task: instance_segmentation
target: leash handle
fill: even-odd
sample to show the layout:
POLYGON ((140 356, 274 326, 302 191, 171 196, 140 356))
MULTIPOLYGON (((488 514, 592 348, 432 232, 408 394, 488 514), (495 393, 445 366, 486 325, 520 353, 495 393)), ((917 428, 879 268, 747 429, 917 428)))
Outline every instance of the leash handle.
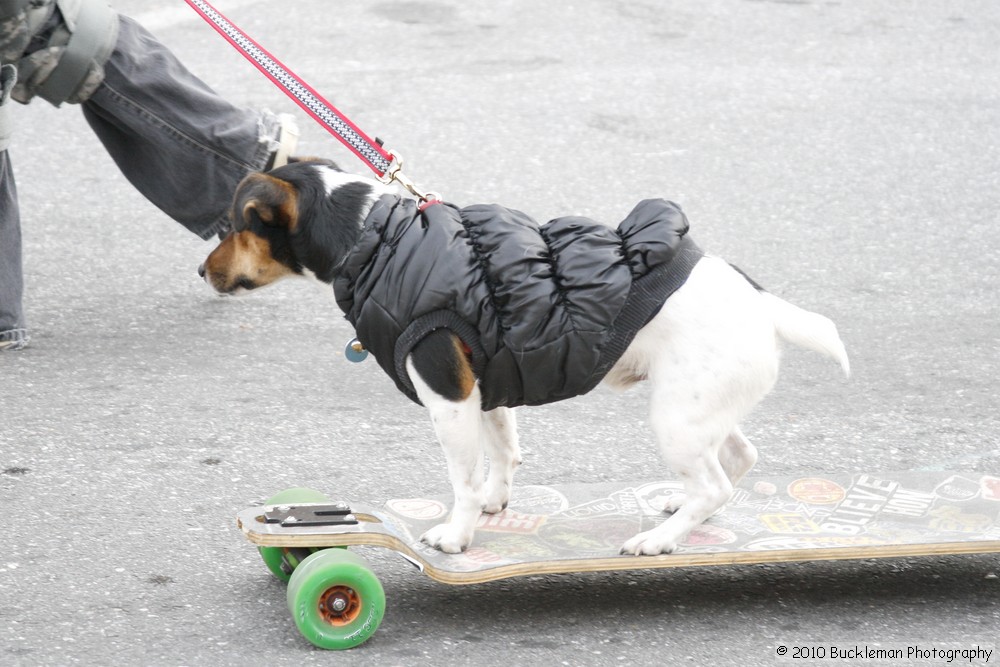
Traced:
POLYGON ((243 55, 315 120, 337 138, 371 168, 383 182, 399 180, 401 160, 365 134, 330 103, 230 21, 205 0, 184 0, 243 55))

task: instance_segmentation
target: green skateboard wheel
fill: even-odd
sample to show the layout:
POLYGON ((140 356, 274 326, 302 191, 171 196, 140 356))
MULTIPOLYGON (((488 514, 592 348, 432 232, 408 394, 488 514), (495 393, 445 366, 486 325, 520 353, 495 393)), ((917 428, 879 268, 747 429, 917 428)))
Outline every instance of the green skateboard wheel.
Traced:
MULTIPOLYGON (((268 499, 264 504, 272 505, 319 502, 328 502, 329 498, 321 492, 309 488, 299 487, 284 490, 268 499)), ((290 575, 282 568, 285 557, 285 550, 279 547, 258 547, 262 559, 267 567, 277 578, 286 583, 290 580, 290 575)))
POLYGON ((326 549, 310 555, 293 571, 287 591, 288 605, 300 633, 317 647, 325 649, 346 649, 360 645, 372 636, 380 624, 385 612, 385 595, 380 582, 364 560, 355 553, 342 549, 326 549))

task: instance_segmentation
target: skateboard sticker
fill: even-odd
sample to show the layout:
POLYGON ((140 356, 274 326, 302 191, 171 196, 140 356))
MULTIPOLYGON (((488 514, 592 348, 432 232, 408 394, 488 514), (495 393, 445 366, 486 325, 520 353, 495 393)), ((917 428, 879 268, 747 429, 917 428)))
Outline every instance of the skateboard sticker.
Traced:
POLYGON ((495 554, 499 557, 511 561, 543 560, 557 555, 550 546, 533 537, 512 534, 500 535, 494 535, 484 534, 481 540, 481 548, 495 554))
POLYGON ((744 488, 736 488, 725 507, 743 510, 753 510, 759 513, 790 511, 800 511, 811 515, 816 512, 815 508, 804 503, 784 495, 761 495, 744 488))
POLYGON ((386 504, 387 509, 405 518, 423 521, 432 521, 444 517, 448 511, 447 505, 439 501, 421 498, 412 498, 410 499, 399 499, 389 500, 386 504))
POLYGON ((984 476, 980 479, 980 484, 982 491, 982 496, 989 500, 996 501, 1000 501, 1000 477, 984 476))
POLYGON ((601 498, 596 500, 573 507, 566 510, 562 514, 570 519, 585 519, 617 514, 619 510, 619 506, 615 500, 611 498, 601 498))
POLYGON ((963 533, 978 533, 988 529, 993 522, 991 517, 981 514, 964 513, 958 506, 941 506, 931 512, 930 526, 936 530, 951 531, 963 533))
POLYGON ((688 535, 680 544, 684 546, 704 546, 732 544, 738 541, 738 535, 731 530, 721 527, 708 524, 703 524, 692 529, 688 535))
POLYGON ((640 524, 637 518, 623 517, 608 517, 603 519, 575 520, 551 520, 539 533, 539 537, 557 553, 562 553, 568 557, 579 554, 584 556, 600 554, 605 555, 620 548, 625 541, 639 532, 640 524))
POLYGON ((616 514, 633 515, 637 515, 643 513, 643 509, 640 505, 638 497, 634 489, 630 487, 616 493, 611 494, 610 499, 616 504, 616 514))
POLYGON ((897 482, 883 480, 870 475, 858 475, 847 490, 844 497, 824 520, 821 525, 822 529, 845 535, 862 533, 864 527, 879 516, 888 517, 894 516, 916 518, 926 516, 934 504, 936 498, 935 494, 905 489, 897 482))
POLYGON ((834 504, 839 502, 845 497, 845 490, 839 483, 826 479, 817 477, 799 478, 788 485, 787 494, 795 499, 805 503, 814 504, 834 504))
POLYGON ((767 528, 771 533, 780 534, 799 534, 816 533, 820 532, 820 527, 808 517, 803 514, 794 512, 766 514, 760 515, 760 520, 767 528))
POLYGON ((640 509, 644 512, 654 514, 662 513, 671 502, 683 498, 683 485, 679 480, 646 484, 634 491, 640 509))
POLYGON ((627 488, 611 494, 607 497, 600 498, 571 507, 560 512, 560 516, 569 519, 591 519, 606 516, 613 516, 617 517, 633 515, 639 516, 644 512, 633 488, 627 488))
POLYGON ((481 547, 470 547, 461 555, 466 559, 474 563, 477 569, 486 566, 491 566, 500 564, 504 562, 509 562, 496 553, 481 547))
POLYGON ((566 509, 569 505, 567 498, 560 491, 548 486, 527 486, 523 487, 515 487, 508 508, 523 512, 544 515, 557 513, 566 509))
POLYGON ((758 481, 753 484, 752 489, 754 493, 767 496, 774 496, 777 492, 777 487, 774 483, 765 481, 758 481))
POLYGON ((751 537, 759 534, 763 532, 770 532, 767 526, 761 521, 757 515, 742 515, 736 512, 730 512, 725 517, 725 526, 736 533, 751 537))
POLYGON ((980 483, 974 480, 969 479, 959 475, 953 475, 934 488, 934 492, 937 496, 943 499, 953 501, 965 501, 972 500, 980 494, 980 483))
POLYGON ((481 514, 476 526, 477 530, 496 532, 504 532, 524 534, 534 534, 548 517, 544 515, 522 513, 508 509, 496 514, 481 514))

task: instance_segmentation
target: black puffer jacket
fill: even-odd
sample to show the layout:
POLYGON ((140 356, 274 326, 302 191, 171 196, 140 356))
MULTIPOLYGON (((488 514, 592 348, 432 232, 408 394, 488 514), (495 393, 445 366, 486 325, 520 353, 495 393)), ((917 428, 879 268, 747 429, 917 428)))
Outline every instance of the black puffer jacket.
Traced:
POLYGON ((415 201, 384 195, 370 211, 360 238, 334 281, 335 296, 360 340, 405 394, 418 400, 404 366, 405 357, 421 338, 437 328, 450 328, 470 347, 482 394, 482 409, 549 403, 582 394, 594 388, 617 361, 639 329, 657 313, 669 295, 682 285, 703 253, 686 236, 688 221, 677 205, 660 199, 644 200, 615 229, 582 217, 561 217, 542 226, 520 212, 493 205, 478 205, 460 209, 446 203, 434 204, 420 212, 415 201))

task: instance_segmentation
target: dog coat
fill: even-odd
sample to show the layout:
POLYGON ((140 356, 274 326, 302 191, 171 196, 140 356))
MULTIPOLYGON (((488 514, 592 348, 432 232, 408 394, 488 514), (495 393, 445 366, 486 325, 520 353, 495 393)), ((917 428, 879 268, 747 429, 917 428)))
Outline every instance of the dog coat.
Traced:
POLYGON ((690 225, 678 205, 661 199, 644 200, 615 228, 581 217, 561 217, 541 226, 523 213, 495 205, 479 205, 462 208, 438 202, 420 211, 416 202, 387 194, 376 202, 365 221, 361 235, 333 281, 335 296, 360 341, 405 394, 419 403, 403 362, 419 339, 441 327, 456 333, 470 350, 473 368, 480 382, 483 409, 549 403, 586 393, 597 385, 623 353, 639 329, 657 313, 669 296, 684 283, 703 252, 685 235, 690 225))

